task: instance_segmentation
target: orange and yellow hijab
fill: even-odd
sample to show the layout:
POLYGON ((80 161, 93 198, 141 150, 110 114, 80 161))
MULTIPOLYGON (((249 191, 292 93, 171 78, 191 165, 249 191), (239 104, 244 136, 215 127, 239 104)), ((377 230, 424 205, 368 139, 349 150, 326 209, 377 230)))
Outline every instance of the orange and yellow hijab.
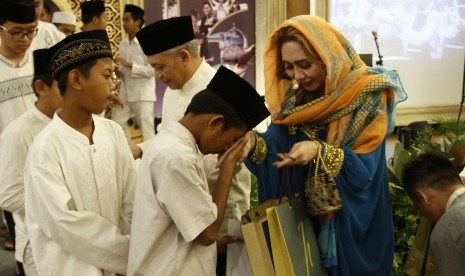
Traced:
POLYGON ((326 142, 337 147, 344 145, 350 146, 357 153, 361 154, 371 152, 379 146, 389 132, 393 131, 394 121, 394 108, 397 103, 406 99, 406 94, 395 71, 389 71, 382 67, 366 67, 347 39, 331 25, 319 17, 307 15, 303 15, 287 20, 276 29, 268 39, 264 55, 265 75, 265 94, 274 123, 296 127, 312 127, 327 126, 328 134, 326 142), (277 65, 278 49, 272 43, 272 37, 279 29, 292 26, 301 32, 313 46, 326 66, 327 75, 323 97, 298 107, 289 104, 290 94, 289 81, 278 75, 277 65))

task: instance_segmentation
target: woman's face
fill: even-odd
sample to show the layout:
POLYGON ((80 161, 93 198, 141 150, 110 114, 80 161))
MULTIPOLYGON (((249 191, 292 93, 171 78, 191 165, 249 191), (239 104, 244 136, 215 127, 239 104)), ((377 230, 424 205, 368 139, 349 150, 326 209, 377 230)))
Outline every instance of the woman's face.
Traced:
POLYGON ((209 4, 204 4, 203 6, 203 10, 202 8, 204 15, 209 16, 211 12, 211 8, 209 4))
POLYGON ((317 63, 312 63, 308 55, 304 49, 299 43, 293 41, 283 42, 281 49, 282 61, 284 66, 285 72, 290 78, 296 80, 306 91, 313 92, 318 91, 324 88, 325 82, 325 74, 321 67, 316 64, 317 63))

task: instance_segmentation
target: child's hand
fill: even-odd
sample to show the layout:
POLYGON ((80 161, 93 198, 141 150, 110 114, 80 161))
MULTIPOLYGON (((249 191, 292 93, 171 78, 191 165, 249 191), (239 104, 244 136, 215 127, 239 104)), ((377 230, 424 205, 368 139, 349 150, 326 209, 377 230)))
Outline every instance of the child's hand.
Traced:
POLYGON ((216 167, 221 169, 225 164, 231 164, 235 167, 238 163, 243 162, 241 161, 243 154, 244 148, 247 143, 248 140, 243 137, 239 140, 225 152, 219 156, 219 158, 216 167))
POLYGON ((218 238, 216 243, 217 245, 217 252, 220 253, 225 253, 227 249, 227 245, 233 243, 244 243, 244 242, 241 238, 230 235, 223 235, 218 238))

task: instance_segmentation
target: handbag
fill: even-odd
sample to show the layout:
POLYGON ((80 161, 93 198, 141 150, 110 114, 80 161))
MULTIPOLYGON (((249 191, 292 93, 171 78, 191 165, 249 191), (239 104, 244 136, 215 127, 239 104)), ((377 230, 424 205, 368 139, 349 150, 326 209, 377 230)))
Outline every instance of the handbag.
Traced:
POLYGON ((342 208, 342 202, 335 181, 334 176, 328 173, 321 154, 321 144, 318 144, 317 151, 317 156, 314 162, 315 162, 314 174, 312 174, 310 169, 305 185, 305 194, 307 202, 307 208, 311 215, 316 216, 326 215, 327 214, 338 210, 342 208))

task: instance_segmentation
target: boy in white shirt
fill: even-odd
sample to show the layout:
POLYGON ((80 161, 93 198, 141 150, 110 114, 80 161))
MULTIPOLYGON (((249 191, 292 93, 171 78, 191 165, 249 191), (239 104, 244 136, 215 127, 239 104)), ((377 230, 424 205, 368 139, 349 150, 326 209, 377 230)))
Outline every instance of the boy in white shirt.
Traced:
POLYGON ((129 244, 129 236, 133 205, 136 172, 132 155, 121 128, 115 122, 93 115, 103 112, 115 86, 112 80, 112 53, 106 30, 96 30, 71 35, 49 49, 51 58, 49 69, 56 81, 64 100, 63 108, 55 113, 53 119, 35 139, 30 148, 25 170, 25 201, 26 223, 33 255, 39 275, 113 275, 126 273, 129 244))
POLYGON ((187 108, 185 115, 179 122, 172 121, 153 139, 144 155, 139 169, 128 268, 128 275, 215 275, 216 259, 216 243, 224 215, 229 191, 236 166, 240 160, 245 142, 240 138, 269 115, 263 101, 253 87, 233 72, 221 66, 206 89, 196 94, 187 108), (213 192, 209 193, 207 178, 203 164, 203 154, 221 154, 218 179, 213 192))
POLYGON ((22 263, 26 274, 30 276, 37 275, 29 245, 27 247, 28 239, 24 217, 24 175, 23 173, 29 147, 32 143, 33 139, 51 120, 56 110, 62 107, 63 101, 56 82, 48 71, 49 58, 46 49, 41 49, 33 52, 34 60, 34 76, 32 84, 37 100, 30 109, 7 126, 0 136, 0 172, 0 207, 13 213, 15 224, 16 241, 15 255, 16 261, 22 263))

